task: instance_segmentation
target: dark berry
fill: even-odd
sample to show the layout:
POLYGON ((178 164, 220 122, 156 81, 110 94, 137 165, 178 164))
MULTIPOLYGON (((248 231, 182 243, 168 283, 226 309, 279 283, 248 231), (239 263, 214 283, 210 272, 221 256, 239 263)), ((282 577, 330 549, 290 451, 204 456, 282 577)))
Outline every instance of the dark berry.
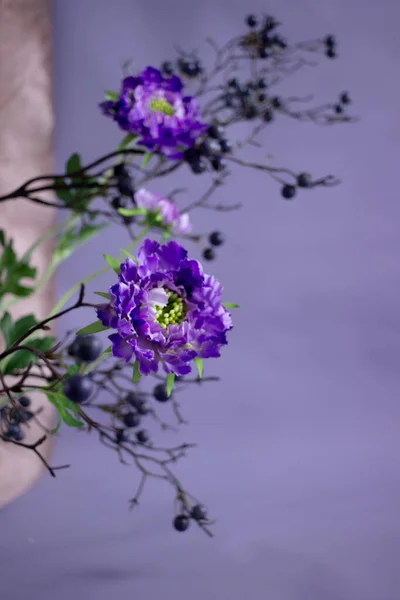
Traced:
POLYGON ((249 27, 253 28, 257 26, 257 18, 254 16, 256 15, 250 14, 252 15, 248 15, 246 19, 246 23, 249 27))
POLYGON ((343 110, 343 106, 341 104, 337 104, 336 106, 335 104, 334 110, 336 114, 342 114, 344 109, 343 110))
POLYGON ((189 518, 185 515, 177 515, 175 518, 173 524, 176 531, 182 532, 186 531, 188 529, 190 522, 189 518))
POLYGON ((127 200, 125 197, 117 196, 113 198, 111 202, 112 207, 117 210, 120 208, 126 208, 127 206, 127 200))
POLYGON ((282 104, 281 99, 278 97, 274 97, 273 99, 272 97, 271 103, 274 108, 277 109, 281 108, 282 104))
POLYGON ((76 359, 81 362, 93 362, 101 355, 102 351, 102 345, 100 341, 96 336, 92 335, 87 335, 83 336, 77 336, 76 342, 75 355, 74 353, 76 359))
POLYGON ((297 184, 299 187, 306 188, 310 186, 312 179, 310 174, 305 172, 304 173, 300 173, 297 177, 297 184))
POLYGON ((22 423, 27 422, 32 419, 34 415, 31 411, 25 410, 20 410, 15 413, 14 418, 15 422, 18 423, 22 423))
POLYGON ((115 165, 113 169, 114 176, 118 178, 119 177, 129 177, 129 172, 127 167, 124 163, 120 163, 116 165, 115 165))
POLYGON ((228 107, 228 108, 233 106, 234 102, 234 98, 233 94, 230 93, 226 93, 222 98, 223 101, 225 106, 228 107))
POLYGON ((214 259, 215 257, 215 253, 213 249, 211 248, 205 248, 202 254, 204 259, 208 261, 210 261, 214 259))
POLYGON ((234 88, 238 89, 240 85, 238 79, 236 78, 232 78, 228 81, 228 85, 230 88, 234 88))
POLYGON ((265 78, 261 78, 257 83, 257 87, 260 89, 266 89, 267 85, 267 82, 265 78))
POLYGON ((324 42, 327 48, 331 49, 335 47, 336 45, 336 40, 335 36, 331 35, 329 35, 325 37, 324 42))
POLYGON ((261 94, 258 94, 257 98, 258 102, 265 102, 266 98, 266 95, 263 93, 259 93, 261 94))
POLYGON ((343 92, 340 96, 340 102, 345 105, 350 104, 351 100, 349 95, 348 92, 343 92))
POLYGON ((76 350, 78 346, 78 342, 77 338, 73 340, 73 341, 68 347, 67 352, 69 356, 74 357, 75 357, 76 350))
POLYGON ((218 171, 222 171, 225 167, 226 166, 224 161, 223 160, 220 156, 215 156, 211 159, 211 163, 213 170, 218 171))
POLYGON ((222 245, 225 241, 224 235, 220 232, 219 231, 215 231, 210 234, 209 238, 210 244, 217 247, 222 245))
POLYGON ((291 199, 295 196, 296 192, 296 188, 292 185, 287 184, 283 186, 281 192, 282 197, 289 200, 290 199, 291 199))
POLYGON ((232 150, 232 145, 230 141, 224 138, 222 138, 219 142, 220 151, 225 154, 228 153, 230 153, 232 150))
POLYGON ((25 408, 29 407, 31 404, 31 402, 30 398, 26 397, 27 396, 23 396, 19 398, 18 401, 21 406, 25 408))
POLYGON ((334 48, 328 48, 326 52, 326 56, 330 58, 336 58, 337 54, 334 48))
POLYGON ((214 124, 210 125, 207 131, 208 136, 211 138, 216 139, 218 140, 222 138, 224 134, 224 128, 221 126, 217 124, 214 124))
POLYGON ((136 432, 136 438, 138 442, 144 444, 148 443, 150 438, 148 432, 144 430, 139 430, 141 431, 136 432))
POLYGON ((63 387, 63 391, 66 397, 73 402, 79 404, 87 401, 90 397, 93 391, 93 384, 91 380, 88 376, 76 374, 71 376, 64 381, 63 387))
POLYGON ((191 511, 191 516, 194 520, 201 521, 206 520, 207 518, 207 514, 206 510, 204 506, 200 504, 198 504, 193 507, 191 511))
POLYGON ((162 71, 165 75, 170 76, 173 74, 173 66, 171 62, 170 61, 166 61, 162 63, 161 69, 162 71))
POLYGON ((196 174, 200 174, 204 173, 207 169, 207 164, 200 157, 197 161, 190 163, 190 167, 193 173, 196 174))
POLYGON ((126 427, 131 428, 137 427, 140 423, 141 419, 140 415, 136 412, 127 412, 123 417, 123 422, 126 427))
POLYGON ((260 59, 264 59, 268 58, 269 55, 266 47, 265 46, 261 46, 258 51, 258 55, 260 59))
POLYGON ((159 384, 154 388, 153 393, 153 395, 156 400, 163 403, 168 401, 169 399, 166 388, 164 384, 159 384))
POLYGON ((143 398, 139 397, 133 392, 129 392, 125 398, 125 402, 126 402, 136 409, 139 414, 143 415, 147 414, 150 410, 145 401, 143 398))
POLYGON ((127 442, 129 438, 128 433, 125 429, 120 428, 116 430, 116 432, 115 439, 118 444, 122 443, 127 442))
POLYGON ((268 123, 272 121, 273 119, 273 115, 272 111, 268 110, 266 110, 263 114, 262 116, 264 121, 268 123))
POLYGON ((206 139, 200 144, 200 149, 205 156, 211 157, 215 155, 217 153, 221 151, 220 144, 216 139, 206 139))
POLYGON ((10 423, 8 426, 5 436, 15 439, 15 436, 19 434, 21 432, 20 427, 18 423, 10 423))
POLYGON ((243 101, 247 100, 250 96, 250 86, 248 85, 243 85, 238 89, 238 93, 241 101, 243 101))
POLYGON ((284 49, 287 47, 287 43, 282 37, 278 35, 274 35, 271 39, 271 43, 276 46, 281 47, 279 48, 284 49))
POLYGON ((258 112, 256 106, 252 104, 249 104, 244 107, 244 117, 247 119, 251 120, 257 117, 258 116, 258 112))
POLYGON ((118 190, 121 195, 125 196, 130 197, 134 196, 134 192, 135 192, 132 179, 129 175, 127 176, 122 176, 118 177, 117 184, 118 190))
POLYGON ((271 31, 278 26, 278 23, 273 16, 267 16, 265 19, 264 23, 263 28, 265 31, 271 31))
POLYGON ((126 225, 131 225, 134 221, 135 223, 135 217, 133 216, 123 216, 123 223, 126 225))

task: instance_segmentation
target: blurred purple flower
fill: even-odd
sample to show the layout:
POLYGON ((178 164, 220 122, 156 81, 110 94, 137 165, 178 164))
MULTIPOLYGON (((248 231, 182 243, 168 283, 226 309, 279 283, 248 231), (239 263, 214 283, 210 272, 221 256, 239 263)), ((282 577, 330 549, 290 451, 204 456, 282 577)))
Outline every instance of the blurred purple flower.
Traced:
POLYGON ((184 150, 193 146, 198 136, 206 132, 208 125, 202 122, 198 103, 196 98, 182 95, 183 84, 178 76, 164 77, 159 70, 152 67, 146 67, 140 75, 126 77, 122 83, 122 87, 119 97, 116 101, 110 100, 101 103, 100 106, 104 114, 114 119, 124 131, 140 136, 138 143, 150 150, 156 150, 162 153, 170 159, 182 159, 184 150))
POLYGON ((159 217, 161 226, 168 227, 174 235, 178 235, 190 232, 192 228, 189 219, 188 213, 180 214, 175 204, 170 200, 143 188, 140 188, 135 194, 135 200, 138 207, 143 208, 154 215, 159 217))
POLYGON ((191 361, 195 358, 220 357, 220 347, 227 344, 226 334, 232 327, 231 316, 221 303, 222 286, 213 276, 204 274, 200 262, 187 258, 187 251, 174 240, 163 245, 146 238, 138 252, 138 264, 129 258, 122 264, 118 282, 109 288, 111 303, 98 309, 97 314, 103 324, 117 331, 108 337, 112 343, 112 354, 128 362, 133 357, 138 361, 139 371, 144 375, 157 371, 160 363, 166 373, 185 375, 191 372, 191 361))

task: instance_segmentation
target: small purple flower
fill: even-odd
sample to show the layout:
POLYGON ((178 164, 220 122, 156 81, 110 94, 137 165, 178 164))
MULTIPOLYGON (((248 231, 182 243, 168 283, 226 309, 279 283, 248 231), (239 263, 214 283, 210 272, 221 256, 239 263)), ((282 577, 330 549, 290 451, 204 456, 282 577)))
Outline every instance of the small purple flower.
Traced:
POLYGON ((135 200, 138 207, 145 209, 156 217, 158 216, 160 220, 160 225, 169 228, 174 235, 179 235, 189 233, 192 228, 189 219, 189 215, 186 213, 180 214, 175 204, 170 200, 143 188, 140 188, 135 194, 135 200))
POLYGON ((138 143, 146 147, 149 151, 156 150, 162 153, 171 159, 182 159, 184 150, 193 146, 197 138, 206 132, 208 125, 201 121, 200 111, 197 99, 182 94, 183 85, 178 76, 164 77, 159 70, 152 67, 146 67, 140 75, 126 77, 122 83, 122 87, 119 97, 116 101, 109 100, 99 104, 104 114, 116 120, 122 130, 139 136, 138 143))
POLYGON ((139 371, 144 375, 157 371, 160 363, 166 373, 185 375, 191 372, 191 361, 195 358, 220 357, 220 347, 227 344, 226 334, 232 327, 231 316, 221 303, 222 286, 213 276, 204 274, 201 264, 197 261, 188 259, 186 250, 173 240, 164 245, 146 238, 139 250, 137 265, 131 258, 122 263, 118 282, 109 288, 111 303, 98 309, 97 314, 103 324, 117 331, 108 337, 112 343, 112 354, 128 362, 133 357, 138 361, 139 371))

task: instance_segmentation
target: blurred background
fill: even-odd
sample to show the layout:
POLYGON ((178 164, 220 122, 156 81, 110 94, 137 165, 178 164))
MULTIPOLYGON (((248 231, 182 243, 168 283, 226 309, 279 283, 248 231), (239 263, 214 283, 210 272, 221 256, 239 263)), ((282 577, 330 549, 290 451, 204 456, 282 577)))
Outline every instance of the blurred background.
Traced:
MULTIPOLYGON (((258 600, 398 600, 400 596, 399 451, 399 275, 399 238, 398 161, 400 146, 400 121, 398 116, 400 43, 398 33, 400 5, 392 1, 322 0, 239 1, 129 0, 52 1, 56 168, 62 172, 67 156, 78 150, 86 163, 113 149, 122 135, 97 109, 105 90, 118 88, 122 64, 131 58, 136 69, 174 57, 174 43, 188 50, 198 49, 207 61, 213 57, 204 39, 209 35, 221 43, 245 30, 245 14, 269 12, 283 23, 282 33, 294 42, 335 34, 339 41, 337 60, 320 59, 320 64, 288 79, 281 93, 299 96, 314 93, 317 103, 331 100, 347 89, 354 102, 351 110, 362 118, 359 123, 332 127, 319 127, 283 118, 277 119, 260 139, 264 150, 248 149, 252 160, 271 152, 275 164, 321 176, 331 173, 343 180, 341 186, 305 192, 289 203, 281 199, 278 186, 265 174, 238 167, 219 193, 219 202, 244 202, 240 213, 195 212, 192 219, 198 232, 224 231, 228 241, 208 269, 224 283, 226 301, 239 303, 229 344, 220 360, 206 364, 206 374, 219 375, 222 381, 188 389, 180 394, 182 412, 191 422, 174 437, 199 444, 176 470, 188 489, 201 498, 217 521, 213 541, 194 527, 180 535, 171 527, 173 494, 166 484, 150 483, 139 507, 128 513, 128 499, 135 494, 136 470, 120 465, 114 453, 99 446, 97 438, 64 429, 56 444, 52 462, 73 464, 54 480, 45 475, 34 489, 4 509, 0 547, 0 570, 4 599, 69 600, 74 597, 101 600, 115 596, 138 594, 165 600, 241 599, 246 595, 258 600)), ((116 254, 122 245, 120 228, 110 228, 57 271, 57 297, 86 274, 102 266, 101 253, 116 254)), ((159 181, 159 192, 165 193, 178 186, 190 189, 183 203, 199 197, 208 184, 182 168, 177 177, 159 181)), ((73 313, 59 323, 59 333, 94 320, 73 313)), ((105 289, 113 279, 107 274, 90 289, 105 289)))

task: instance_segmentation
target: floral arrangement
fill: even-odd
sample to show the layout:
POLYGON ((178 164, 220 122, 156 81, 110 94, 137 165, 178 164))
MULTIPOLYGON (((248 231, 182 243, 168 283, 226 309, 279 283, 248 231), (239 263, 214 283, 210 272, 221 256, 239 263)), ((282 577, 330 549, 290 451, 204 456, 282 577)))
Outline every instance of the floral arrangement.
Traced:
POLYGON ((313 41, 290 44, 278 33, 280 25, 273 17, 249 15, 246 19, 247 30, 220 47, 214 40, 208 40, 216 54, 214 64, 208 69, 194 52, 177 51, 176 59, 164 62, 159 68, 148 66, 138 73, 124 72, 119 91, 107 91, 96 109, 120 129, 123 137, 117 148, 86 166, 77 152, 71 155, 62 174, 35 177, 0 199, 2 203, 19 197, 42 206, 54 207, 67 216, 19 258, 6 231, 0 231, 0 328, 5 345, 0 355, 0 444, 18 444, 37 455, 53 478, 62 467, 50 466, 40 452, 42 442, 65 426, 97 433, 99 441, 113 449, 122 461, 130 460, 139 473, 139 484, 130 505, 137 505, 147 479, 154 476, 172 485, 175 497, 174 528, 184 532, 194 521, 210 536, 212 523, 204 506, 187 491, 173 472, 173 464, 187 453, 190 443, 160 449, 142 424, 148 419, 155 419, 163 429, 167 427, 157 414, 157 403, 169 403, 179 425, 184 423, 174 390, 204 384, 218 378, 203 376, 203 362, 219 357, 227 343, 235 343, 233 310, 239 306, 225 301, 221 283, 186 248, 187 243, 201 245, 203 263, 211 263, 225 240, 220 230, 196 235, 193 209, 228 211, 240 209, 240 200, 230 205, 214 203, 213 198, 235 168, 249 168, 264 172, 278 183, 283 200, 293 200, 300 192, 340 183, 333 175, 319 177, 262 162, 251 163, 241 153, 248 144, 255 144, 257 135, 283 117, 329 125, 354 121, 347 111, 351 96, 344 91, 332 102, 314 107, 310 98, 286 98, 278 94, 279 84, 293 73, 313 64, 306 55, 325 54, 328 59, 336 58, 336 39, 331 35, 313 41), (105 266, 81 280, 68 290, 44 320, 38 321, 32 313, 13 321, 8 308, 36 292, 46 283, 63 260, 112 223, 126 230, 131 243, 116 256, 104 255, 105 266), (39 390, 56 409, 59 423, 31 445, 24 441, 26 429, 32 420, 40 421, 40 412, 31 410, 30 393, 39 390), (175 199, 178 191, 167 193, 163 178, 185 168, 208 185, 200 199, 189 198, 186 206, 179 207, 175 199), (55 337, 49 327, 69 312, 90 308, 93 322, 61 339, 55 337), (32 263, 37 246, 51 235, 54 241, 54 252, 46 271, 39 277, 32 263), (107 271, 110 276, 110 288, 93 293, 98 297, 87 300, 86 285, 107 271), (247 123, 247 135, 238 142, 228 135, 236 123, 247 123), (142 378, 155 378, 152 393, 142 391, 142 378), (107 332, 106 348, 97 334, 107 332), (157 193, 148 190, 148 182, 156 183, 157 193), (48 191, 53 192, 56 199, 48 200, 48 191), (99 394, 107 400, 99 403, 99 394))

